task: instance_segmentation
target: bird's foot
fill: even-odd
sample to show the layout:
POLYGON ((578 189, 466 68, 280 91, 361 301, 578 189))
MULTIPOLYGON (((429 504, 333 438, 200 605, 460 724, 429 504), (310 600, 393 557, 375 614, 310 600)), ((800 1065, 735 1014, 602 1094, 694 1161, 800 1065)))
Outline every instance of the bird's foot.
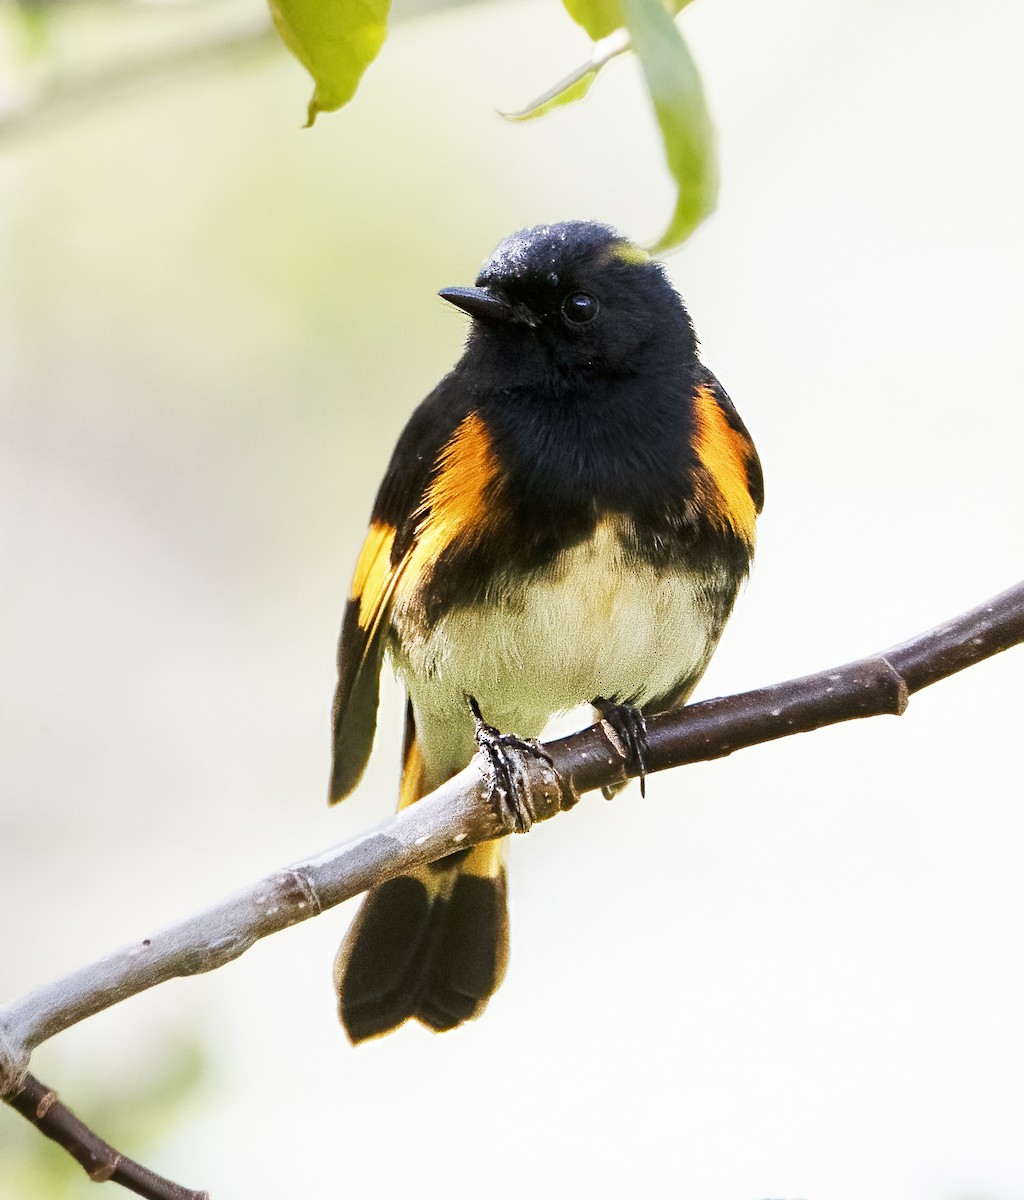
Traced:
POLYGON ((497 800, 502 816, 516 833, 526 833, 533 823, 534 815, 527 764, 527 760, 531 758, 542 761, 553 768, 553 761, 536 739, 523 739, 502 732, 485 722, 478 703, 471 695, 467 699, 476 724, 475 737, 477 745, 488 760, 491 798, 497 800))
MULTIPOLYGON (((647 737, 647 727, 644 715, 636 706, 628 703, 617 703, 599 697, 592 703, 603 719, 611 728, 625 749, 627 763, 631 769, 635 769, 639 778, 641 797, 645 796, 647 737)), ((619 788, 603 788, 603 793, 609 800, 619 788)))

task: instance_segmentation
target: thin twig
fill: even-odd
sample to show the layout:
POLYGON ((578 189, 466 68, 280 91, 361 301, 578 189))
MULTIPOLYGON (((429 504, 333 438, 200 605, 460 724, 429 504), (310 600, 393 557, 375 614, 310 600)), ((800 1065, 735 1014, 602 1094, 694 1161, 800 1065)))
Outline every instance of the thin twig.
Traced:
POLYGON ((0 138, 24 132, 38 123, 60 118, 81 117, 93 104, 113 101, 142 84, 152 85, 185 77, 188 72, 222 64, 274 46, 275 39, 269 18, 265 13, 257 12, 222 30, 202 32, 180 42, 162 43, 135 56, 115 60, 96 68, 81 67, 63 72, 33 89, 20 92, 9 90, 0 100, 0 138))
MULTIPOLYGON (((129 997, 169 979, 215 969, 236 958, 258 940, 314 916, 392 876, 478 842, 512 832, 509 822, 493 803, 475 760, 465 771, 382 826, 346 844, 270 876, 189 919, 93 963, 0 1009, 0 1095, 17 1108, 29 1085, 28 1066, 32 1049, 58 1032, 129 997)), ((888 651, 834 669, 743 694, 710 700, 648 719, 647 773, 721 757, 744 747, 863 717, 904 712, 910 694, 1024 641, 1024 581, 989 602, 888 651)), ((624 782, 631 774, 626 752, 609 726, 603 722, 546 746, 551 762, 532 758, 527 770, 532 820, 545 820, 573 804, 580 793, 624 782)))
POLYGON ((100 1138, 69 1110, 54 1092, 32 1075, 27 1075, 19 1089, 7 1102, 25 1117, 43 1134, 65 1149, 83 1168, 93 1181, 118 1183, 130 1191, 149 1200, 209 1200, 208 1192, 185 1188, 157 1175, 133 1160, 124 1156, 100 1138))

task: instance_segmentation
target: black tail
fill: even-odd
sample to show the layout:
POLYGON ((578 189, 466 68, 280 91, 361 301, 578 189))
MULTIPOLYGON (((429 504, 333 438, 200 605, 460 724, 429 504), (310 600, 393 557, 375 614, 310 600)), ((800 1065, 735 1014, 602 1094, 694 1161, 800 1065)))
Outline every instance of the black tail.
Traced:
POLYGON ((489 842, 371 888, 338 954, 335 971, 341 1021, 353 1044, 392 1031, 411 1017, 440 1033, 479 1015, 503 978, 508 958, 507 889, 501 842, 489 842))

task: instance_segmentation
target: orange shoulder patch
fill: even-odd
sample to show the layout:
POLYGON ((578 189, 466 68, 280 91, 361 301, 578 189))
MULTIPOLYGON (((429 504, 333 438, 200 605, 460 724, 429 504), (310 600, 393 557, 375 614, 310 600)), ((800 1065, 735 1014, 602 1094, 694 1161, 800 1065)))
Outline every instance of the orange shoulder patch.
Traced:
POLYGON ((757 509, 749 487, 747 463, 754 450, 747 439, 729 425, 727 418, 710 388, 698 387, 694 397, 694 449, 711 485, 701 497, 707 515, 718 527, 732 530, 752 549, 754 544, 757 509))
POLYGON ((357 608, 359 629, 371 639, 395 600, 412 594, 423 582, 436 558, 454 541, 471 541, 478 537, 490 520, 492 487, 499 474, 498 465, 484 422, 474 413, 465 418, 439 453, 436 471, 416 514, 417 528, 413 542, 399 562, 392 559, 397 530, 388 523, 372 523, 356 565, 349 602, 357 608))
POLYGON ((461 423, 439 454, 436 473, 424 496, 416 539, 409 555, 409 569, 406 576, 411 586, 417 586, 430 566, 446 548, 456 542, 470 543, 477 540, 490 523, 499 471, 499 465, 485 424, 477 414, 471 412, 461 423))
POLYGON ((424 510, 429 512, 426 525, 428 529, 437 526, 450 531, 453 536, 471 534, 486 523, 489 509, 487 493, 498 475, 498 465, 487 429, 479 415, 472 413, 463 420, 439 455, 438 470, 425 497, 424 510))

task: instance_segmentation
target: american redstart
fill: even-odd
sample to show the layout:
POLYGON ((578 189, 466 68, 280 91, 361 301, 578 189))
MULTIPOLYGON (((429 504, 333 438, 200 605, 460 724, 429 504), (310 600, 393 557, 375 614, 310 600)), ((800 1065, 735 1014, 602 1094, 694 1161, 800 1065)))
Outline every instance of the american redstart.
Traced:
MULTIPOLYGON (((751 561, 763 492, 759 460, 748 432, 718 380, 698 359, 698 344, 687 310, 658 262, 602 223, 569 222, 526 229, 501 242, 472 287, 442 289, 440 295, 472 318, 463 358, 411 415, 380 487, 344 614, 333 720, 332 804, 351 793, 364 771, 374 737, 381 665, 388 655, 408 692, 400 806, 410 805, 468 765, 479 744, 489 751, 499 793, 512 777, 503 756, 526 752, 553 714, 591 703, 618 731, 643 769, 644 714, 683 705, 707 666, 751 561)), ((337 957, 336 976, 341 1020, 353 1043, 388 1032, 412 1017, 440 1032, 479 1015, 503 978, 509 949, 504 845, 493 840, 376 886, 367 895, 337 957)))

